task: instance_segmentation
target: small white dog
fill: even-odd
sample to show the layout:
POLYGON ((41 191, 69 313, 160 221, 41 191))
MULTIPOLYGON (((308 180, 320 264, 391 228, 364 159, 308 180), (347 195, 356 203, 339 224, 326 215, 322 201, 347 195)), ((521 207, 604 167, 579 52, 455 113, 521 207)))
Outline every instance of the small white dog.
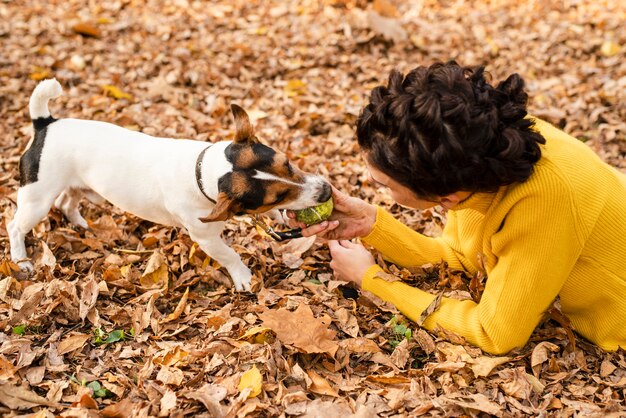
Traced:
POLYGON ((95 202, 107 200, 124 210, 152 222, 186 228, 191 238, 199 244, 203 251, 227 269, 237 291, 250 290, 251 273, 234 250, 226 245, 220 237, 226 219, 233 215, 265 213, 277 209, 301 209, 313 206, 330 199, 331 186, 320 176, 305 173, 290 164, 286 156, 258 142, 246 112, 235 104, 231 106, 236 124, 235 141, 222 141, 211 145, 200 141, 153 137, 103 122, 73 119, 53 119, 48 108, 48 101, 59 96, 63 89, 55 79, 42 81, 35 89, 28 104, 35 134, 20 160, 20 187, 17 194, 17 210, 13 219, 8 225, 12 260, 24 270, 32 273, 33 265, 28 259, 24 241, 26 234, 47 215, 53 203, 74 224, 88 229, 88 224, 79 212, 79 201, 83 196, 95 202))

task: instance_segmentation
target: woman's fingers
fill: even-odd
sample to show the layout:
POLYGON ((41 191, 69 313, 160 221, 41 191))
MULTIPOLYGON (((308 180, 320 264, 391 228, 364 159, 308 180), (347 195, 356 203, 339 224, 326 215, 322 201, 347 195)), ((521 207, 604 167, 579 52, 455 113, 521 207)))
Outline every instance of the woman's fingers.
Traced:
POLYGON ((324 221, 320 223, 302 229, 302 236, 307 237, 314 235, 320 235, 326 232, 331 231, 339 225, 339 221, 324 221))

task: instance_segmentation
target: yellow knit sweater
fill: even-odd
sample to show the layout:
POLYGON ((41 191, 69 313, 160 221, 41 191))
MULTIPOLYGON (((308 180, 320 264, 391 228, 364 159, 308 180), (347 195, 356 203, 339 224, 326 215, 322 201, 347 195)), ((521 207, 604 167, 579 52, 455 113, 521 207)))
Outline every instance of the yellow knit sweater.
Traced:
MULTIPOLYGON (((379 207, 374 228, 363 240, 377 249, 392 262, 407 267, 445 261, 453 268, 465 270, 472 274, 483 268, 488 277, 480 303, 443 298, 439 308, 424 322, 424 327, 433 330, 437 325, 462 335, 469 342, 490 353, 499 354, 524 345, 548 308, 558 295, 563 313, 569 318, 576 331, 605 350, 614 351, 620 346, 626 348, 626 176, 603 162, 585 145, 544 121, 535 119, 537 129, 546 139, 541 158, 527 182, 503 187, 496 193, 478 193, 448 212, 448 219, 441 237, 430 238, 411 230, 379 207)), ((410 319, 416 320, 436 297, 399 281, 390 282, 376 276, 382 268, 372 265, 363 278, 362 287, 394 305, 410 319)))

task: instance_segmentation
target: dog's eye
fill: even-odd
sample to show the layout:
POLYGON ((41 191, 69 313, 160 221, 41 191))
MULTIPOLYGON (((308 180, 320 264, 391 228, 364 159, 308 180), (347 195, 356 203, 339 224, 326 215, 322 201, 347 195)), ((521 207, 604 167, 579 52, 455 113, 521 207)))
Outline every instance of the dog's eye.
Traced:
POLYGON ((284 200, 288 196, 289 192, 290 191, 284 191, 277 195, 277 196, 273 203, 270 204, 272 205, 276 205, 284 200))

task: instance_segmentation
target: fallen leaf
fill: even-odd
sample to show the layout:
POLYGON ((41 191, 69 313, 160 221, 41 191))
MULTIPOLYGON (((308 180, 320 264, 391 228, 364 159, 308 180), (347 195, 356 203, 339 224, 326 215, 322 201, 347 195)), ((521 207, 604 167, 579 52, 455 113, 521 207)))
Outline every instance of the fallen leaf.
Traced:
POLYGON ((219 402, 226 398, 228 392, 225 387, 217 384, 205 383, 203 386, 196 390, 184 392, 182 396, 199 401, 205 406, 211 417, 222 418, 225 414, 225 408, 219 402))
POLYGON ((284 89, 288 97, 292 97, 300 95, 306 93, 306 83, 299 79, 291 79, 293 80, 288 80, 286 85, 284 89))
POLYGON ((602 54, 603 55, 609 57, 619 54, 621 50, 621 48, 619 44, 613 41, 607 40, 602 43, 600 50, 602 54))
POLYGON ((237 387, 240 392, 244 392, 244 389, 250 389, 250 394, 249 392, 248 398, 256 397, 261 393, 262 389, 262 385, 263 379, 261 374, 254 364, 253 367, 248 370, 242 374, 241 378, 237 387))
POLYGON ((511 357, 497 357, 479 356, 479 357, 471 359, 470 366, 476 378, 481 377, 487 377, 491 373, 494 368, 511 360, 511 357))
POLYGON ((172 410, 176 409, 177 399, 176 393, 169 389, 166 389, 165 392, 161 398, 160 403, 160 416, 168 416, 172 410))
POLYGON ((56 258, 45 242, 41 241, 42 248, 42 252, 41 256, 38 261, 40 265, 48 267, 52 269, 55 267, 56 263, 56 258))
POLYGON ((102 35, 100 30, 94 26, 88 23, 82 22, 76 24, 72 26, 72 31, 78 34, 89 37, 100 38, 102 35))
POLYGON ((133 407, 132 409, 133 402, 129 397, 115 404, 106 407, 100 411, 100 415, 105 418, 126 418, 131 417, 133 413, 133 407))
POLYGON ((189 287, 187 287, 184 293, 176 307, 174 311, 175 312, 170 313, 163 321, 162 319, 162 323, 165 323, 173 321, 179 318, 182 313, 187 305, 187 301, 189 292, 189 287))
POLYGON ((328 353, 333 357, 338 348, 338 345, 335 339, 337 333, 327 328, 331 320, 326 320, 315 318, 309 306, 301 302, 296 310, 292 312, 284 308, 277 310, 269 310, 259 315, 265 326, 270 328, 284 344, 290 344, 300 349, 306 353, 328 353))
POLYGON ((416 320, 417 325, 421 327, 427 318, 434 312, 439 308, 443 296, 443 292, 440 292, 420 315, 417 321, 416 320))
POLYGON ((122 91, 122 90, 115 86, 111 85, 103 85, 102 88, 103 92, 107 95, 117 100, 121 99, 132 100, 133 96, 129 94, 122 91))
POLYGON ((44 406, 57 407, 56 403, 48 401, 48 400, 21 386, 16 386, 9 384, 0 384, 0 403, 14 410, 25 410, 39 406, 44 406))
POLYGON ((396 43, 406 41, 408 38, 408 34, 402 25, 399 20, 382 16, 374 11, 369 11, 367 14, 367 20, 370 27, 373 31, 383 36, 383 37, 396 43))
POLYGON ((165 286, 169 279, 169 274, 165 258, 163 256, 159 251, 152 252, 152 254, 147 264, 144 272, 140 279, 141 285, 148 288, 160 288, 165 286))
POLYGON ((249 342, 258 344, 262 344, 267 341, 267 333, 272 330, 267 327, 262 327, 258 326, 250 329, 245 332, 242 336, 237 339, 240 340, 244 340, 249 342))
POLYGON ((550 352, 554 353, 559 351, 560 347, 552 343, 545 341, 538 343, 533 350, 531 357, 531 367, 535 376, 539 377, 541 370, 541 366, 550 356, 550 352))
POLYGON ((84 345, 91 337, 90 335, 78 333, 70 335, 63 340, 59 343, 57 348, 58 354, 63 355, 67 353, 72 352, 79 349, 83 347, 84 345))
POLYGON ((312 382, 308 389, 313 392, 322 395, 337 397, 339 397, 339 395, 332 387, 327 380, 312 370, 306 370, 307 375, 308 375, 312 382))
POLYGON ((79 315, 81 319, 84 320, 95 305, 98 297, 99 291, 99 285, 92 274, 87 282, 83 285, 82 290, 79 309, 79 315))

